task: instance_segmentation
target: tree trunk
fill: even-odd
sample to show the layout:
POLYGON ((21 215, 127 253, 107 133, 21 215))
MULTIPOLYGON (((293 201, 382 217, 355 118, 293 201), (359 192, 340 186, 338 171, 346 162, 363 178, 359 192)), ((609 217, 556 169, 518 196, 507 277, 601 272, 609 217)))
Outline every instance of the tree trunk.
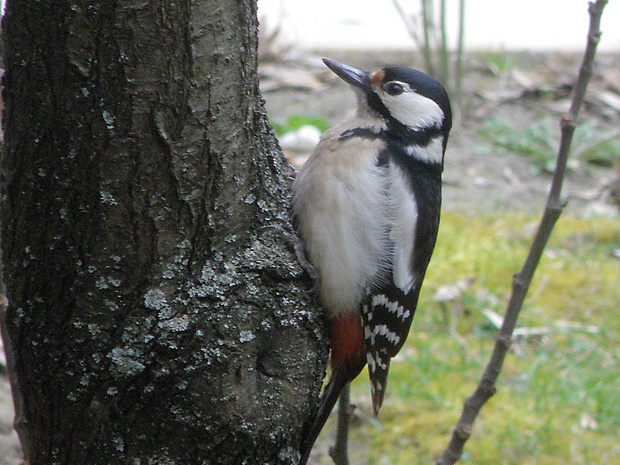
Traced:
POLYGON ((257 23, 255 2, 220 1, 107 1, 9 0, 3 25, 6 52, 2 220, 3 275, 10 304, 4 314, 3 329, 17 413, 16 424, 29 464, 295 464, 302 427, 320 390, 327 353, 321 318, 307 292, 309 282, 281 234, 269 224, 289 229, 290 183, 288 169, 266 119, 257 81, 257 23))

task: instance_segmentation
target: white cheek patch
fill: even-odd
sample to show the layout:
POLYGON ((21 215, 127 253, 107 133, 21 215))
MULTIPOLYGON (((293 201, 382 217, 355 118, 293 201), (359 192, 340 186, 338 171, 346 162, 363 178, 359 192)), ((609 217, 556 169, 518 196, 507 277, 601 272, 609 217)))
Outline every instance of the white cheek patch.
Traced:
POLYGON ((407 155, 424 162, 433 163, 441 163, 443 159, 443 137, 436 137, 430 141, 427 145, 423 147, 416 145, 405 146, 405 152, 407 155))
MULTIPOLYGON (((378 94, 390 113, 392 117, 408 127, 419 129, 441 125, 445 115, 437 103, 430 99, 419 94, 412 90, 408 90, 401 94, 392 96, 378 89, 378 94)), ((405 83, 404 86, 408 87, 405 83)))

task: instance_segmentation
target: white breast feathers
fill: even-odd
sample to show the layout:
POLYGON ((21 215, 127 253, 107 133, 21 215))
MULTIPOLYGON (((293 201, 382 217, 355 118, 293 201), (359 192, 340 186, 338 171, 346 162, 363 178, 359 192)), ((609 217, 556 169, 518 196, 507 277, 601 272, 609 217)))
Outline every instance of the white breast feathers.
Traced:
POLYGON ((386 199, 387 182, 385 168, 377 167, 377 157, 385 144, 379 139, 372 140, 355 137, 339 139, 339 135, 348 129, 348 125, 344 124, 327 131, 312 156, 301 169, 294 184, 294 210, 299 223, 299 231, 304 241, 309 260, 317 268, 321 278, 321 295, 324 305, 334 316, 344 312, 358 311, 366 290, 384 275, 391 259, 389 241, 390 207, 386 199))

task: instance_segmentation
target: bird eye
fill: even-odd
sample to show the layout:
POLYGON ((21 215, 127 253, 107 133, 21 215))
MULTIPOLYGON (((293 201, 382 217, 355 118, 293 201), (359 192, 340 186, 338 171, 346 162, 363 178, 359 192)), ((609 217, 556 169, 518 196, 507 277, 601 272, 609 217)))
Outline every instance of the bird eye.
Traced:
POLYGON ((404 92, 404 88, 401 84, 394 82, 389 82, 383 86, 384 91, 390 95, 395 96, 402 94, 404 92))

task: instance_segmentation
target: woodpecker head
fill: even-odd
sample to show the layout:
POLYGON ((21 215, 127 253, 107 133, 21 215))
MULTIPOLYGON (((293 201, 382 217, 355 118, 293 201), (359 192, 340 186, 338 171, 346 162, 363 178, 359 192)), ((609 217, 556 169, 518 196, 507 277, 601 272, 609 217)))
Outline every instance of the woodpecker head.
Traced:
POLYGON ((444 150, 452 123, 451 107, 446 90, 439 82, 420 71, 403 67, 386 67, 372 73, 367 72, 324 58, 325 65, 343 80, 352 86, 358 95, 359 109, 362 113, 366 111, 383 120, 388 130, 399 137, 408 138, 416 134, 431 133, 443 136, 444 150))

